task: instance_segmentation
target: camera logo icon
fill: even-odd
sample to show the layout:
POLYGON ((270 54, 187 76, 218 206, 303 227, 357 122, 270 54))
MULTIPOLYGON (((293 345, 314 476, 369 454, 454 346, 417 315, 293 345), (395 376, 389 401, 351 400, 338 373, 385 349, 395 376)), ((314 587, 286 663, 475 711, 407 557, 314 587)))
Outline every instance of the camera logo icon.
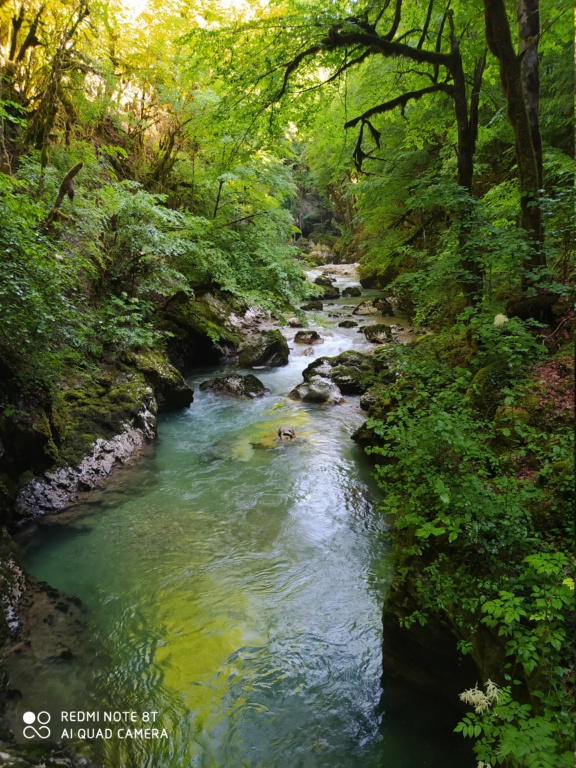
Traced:
POLYGON ((51 731, 47 724, 50 722, 51 718, 50 714, 44 710, 36 713, 28 711, 23 714, 22 718, 25 725, 23 729, 23 736, 28 739, 31 739, 35 737, 42 739, 46 739, 50 737, 51 731))

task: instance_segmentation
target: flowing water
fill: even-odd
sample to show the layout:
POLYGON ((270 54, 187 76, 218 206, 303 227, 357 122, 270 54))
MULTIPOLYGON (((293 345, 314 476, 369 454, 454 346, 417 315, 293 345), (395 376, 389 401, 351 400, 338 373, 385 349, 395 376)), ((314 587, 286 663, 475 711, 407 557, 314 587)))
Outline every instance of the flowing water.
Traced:
MULTIPOLYGON (((88 670, 60 662, 19 686, 27 692, 19 708, 50 711, 57 728, 59 710, 112 710, 157 711, 156 726, 167 730, 164 739, 95 739, 101 766, 236 768, 410 768, 472 765, 449 739, 439 739, 429 706, 380 696, 382 604, 390 574, 385 522, 376 509, 377 493, 368 463, 349 436, 364 419, 356 397, 339 406, 302 405, 285 397, 301 379, 301 371, 314 357, 370 347, 357 329, 336 328, 342 317, 328 317, 334 310, 348 314, 359 299, 341 299, 310 320, 326 339, 308 358, 295 343, 287 367, 254 371, 272 394, 249 403, 197 391, 190 409, 160 418, 158 442, 151 454, 119 473, 108 489, 74 512, 67 524, 38 528, 25 544, 25 565, 30 572, 58 589, 78 596, 89 609, 91 640, 100 651, 88 670), (298 438, 288 445, 273 442, 281 425, 293 427, 298 438)), ((227 369, 196 371, 193 384, 227 369)), ((340 288, 352 281, 339 278, 340 288)))

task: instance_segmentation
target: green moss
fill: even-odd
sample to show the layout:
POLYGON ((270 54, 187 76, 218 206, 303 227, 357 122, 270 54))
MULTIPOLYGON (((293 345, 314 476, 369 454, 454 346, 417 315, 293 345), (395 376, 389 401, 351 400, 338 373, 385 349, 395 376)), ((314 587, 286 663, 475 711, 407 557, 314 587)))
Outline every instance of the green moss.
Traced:
POLYGON ((73 380, 74 388, 63 390, 55 406, 59 421, 65 426, 59 453, 58 463, 62 465, 78 465, 86 455, 90 454, 94 442, 98 437, 109 438, 122 432, 125 426, 140 406, 147 393, 147 384, 144 374, 128 366, 119 364, 115 369, 103 368, 94 375, 73 380))
POLYGON ((487 418, 492 417, 503 398, 503 391, 509 382, 509 375, 505 367, 502 363, 492 363, 478 370, 471 382, 469 387, 465 395, 464 402, 468 404, 487 418))
POLYGON ((231 308, 213 296, 208 295, 170 308, 165 317, 185 334, 192 332, 205 337, 216 343, 225 342, 235 346, 239 343, 240 335, 228 329, 225 325, 226 318, 231 314, 231 308))
POLYGON ((527 410, 521 407, 509 405, 501 405, 496 408, 493 421, 493 429, 497 445, 505 446, 506 448, 510 448, 518 443, 521 439, 515 428, 518 425, 527 425, 530 421, 530 416, 527 410))

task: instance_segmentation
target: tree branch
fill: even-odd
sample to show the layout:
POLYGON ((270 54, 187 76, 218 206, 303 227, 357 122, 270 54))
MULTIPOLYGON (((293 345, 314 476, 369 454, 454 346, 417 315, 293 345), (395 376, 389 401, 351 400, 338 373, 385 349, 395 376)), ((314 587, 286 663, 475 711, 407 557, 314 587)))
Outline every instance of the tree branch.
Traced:
POLYGON ((298 54, 292 61, 287 64, 284 74, 283 83, 281 88, 274 100, 277 101, 283 96, 286 90, 290 75, 294 72, 305 58, 314 54, 321 50, 321 44, 316 44, 298 54))
POLYGON ((83 167, 83 163, 81 162, 73 167, 65 176, 61 183, 57 197, 53 207, 46 219, 41 228, 45 232, 58 216, 61 205, 67 195, 72 202, 75 193, 73 179, 83 167))
POLYGON ((411 100, 417 100, 425 95, 436 92, 443 92, 451 96, 453 95, 453 87, 446 83, 438 83, 422 89, 405 93, 389 101, 373 107, 362 114, 346 122, 343 128, 347 129, 355 126, 360 122, 365 123, 374 115, 383 113, 391 110, 399 106, 404 106, 411 100))
POLYGON ((395 9, 395 13, 391 28, 387 34, 383 36, 384 39, 390 41, 392 40, 398 29, 400 22, 401 18, 401 14, 402 0, 396 0, 395 9))
POLYGON ((422 31, 421 36, 417 45, 417 48, 421 49, 426 39, 433 8, 434 0, 429 0, 429 4, 428 6, 427 13, 422 31))

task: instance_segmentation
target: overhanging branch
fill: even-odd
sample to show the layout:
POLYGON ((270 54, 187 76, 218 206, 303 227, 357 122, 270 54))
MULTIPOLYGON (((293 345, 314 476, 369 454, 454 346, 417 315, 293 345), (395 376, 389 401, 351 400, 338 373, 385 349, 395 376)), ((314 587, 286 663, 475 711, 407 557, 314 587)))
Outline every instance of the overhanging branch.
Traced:
POLYGON ((391 100, 371 108, 362 114, 346 122, 344 128, 346 129, 354 127, 360 122, 365 123, 374 115, 390 111, 400 106, 405 106, 410 100, 417 100, 426 95, 436 92, 443 92, 451 96, 453 95, 453 87, 447 83, 439 83, 419 90, 407 92, 391 100))

